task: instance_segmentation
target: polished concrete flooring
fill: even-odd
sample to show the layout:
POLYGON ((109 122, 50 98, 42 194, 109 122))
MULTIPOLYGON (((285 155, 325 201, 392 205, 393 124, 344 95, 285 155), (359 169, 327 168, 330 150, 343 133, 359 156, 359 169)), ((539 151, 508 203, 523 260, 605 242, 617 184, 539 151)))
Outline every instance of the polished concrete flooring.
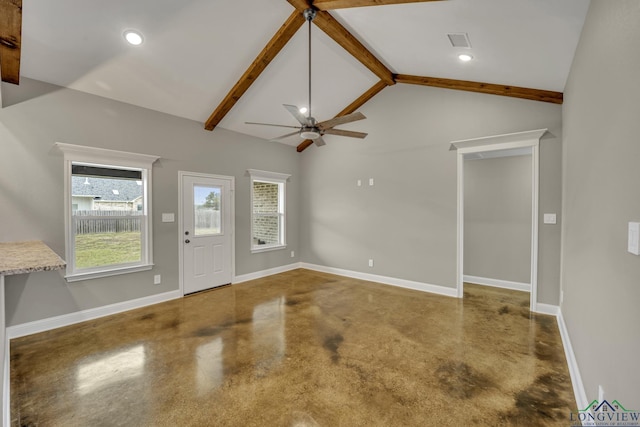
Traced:
POLYGON ((569 426, 569 414, 576 406, 555 317, 529 314, 527 293, 466 284, 464 299, 451 298, 305 270, 295 270, 267 278, 214 290, 129 312, 18 339, 11 341, 11 417, 13 426, 478 426, 520 425, 525 426, 569 426))

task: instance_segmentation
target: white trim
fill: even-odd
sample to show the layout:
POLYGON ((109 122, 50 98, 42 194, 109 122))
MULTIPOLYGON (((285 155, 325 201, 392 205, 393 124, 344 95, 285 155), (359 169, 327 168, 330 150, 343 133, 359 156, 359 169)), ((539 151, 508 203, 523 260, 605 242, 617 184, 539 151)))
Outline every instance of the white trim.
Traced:
POLYGON ((144 265, 137 265, 129 267, 118 267, 117 269, 113 269, 101 271, 95 271, 83 273, 77 273, 72 275, 68 275, 64 276, 65 280, 70 283, 78 281, 100 278, 123 274, 145 271, 153 269, 154 264, 146 264, 144 265))
POLYGON ((285 249, 287 246, 287 207, 286 196, 287 190, 286 185, 291 175, 287 174, 251 169, 247 169, 247 173, 250 177, 250 226, 249 241, 250 253, 258 253, 272 250, 285 249), (254 242, 254 186, 254 181, 270 183, 278 185, 278 205, 279 241, 277 244, 265 247, 258 246, 254 242))
POLYGON ((272 268, 251 273, 235 276, 232 283, 237 284, 252 280, 258 279, 285 272, 301 268, 300 263, 293 263, 286 265, 272 268))
POLYGON ((266 252, 285 249, 287 248, 287 244, 277 244, 279 245, 259 246, 253 246, 251 249, 251 253, 257 253, 266 252))
POLYGON ((53 317, 7 327, 7 338, 12 339, 71 325, 85 321, 99 318, 167 301, 179 298, 182 296, 179 290, 175 290, 167 292, 112 304, 53 317))
POLYGON ((536 313, 549 315, 556 316, 556 317, 560 314, 560 310, 559 306, 555 305, 548 304, 542 303, 537 303, 536 308, 536 313))
POLYGON ((283 183, 289 180, 292 174, 287 174, 267 171, 252 169, 247 169, 247 172, 252 179, 266 179, 272 181, 279 181, 283 183))
POLYGON ((184 296, 184 281, 183 276, 184 270, 183 259, 184 255, 183 234, 184 227, 183 184, 183 177, 188 176, 202 178, 206 178, 230 181, 230 211, 231 233, 231 273, 232 283, 235 276, 236 265, 235 252, 235 176, 231 176, 184 171, 178 171, 178 238, 179 260, 179 293, 184 296))
POLYGON ((464 282, 501 288, 522 291, 529 292, 531 291, 531 287, 530 283, 526 283, 510 281, 495 279, 473 276, 468 275, 464 275, 463 280, 464 282))
MULTIPOLYGON (((531 312, 537 312, 538 297, 537 293, 538 289, 538 264, 539 210, 539 140, 538 138, 533 146, 532 159, 532 217, 531 240, 531 264, 530 273, 531 277, 530 282, 531 283, 530 308, 531 312)), ((546 132, 546 128, 542 133, 539 134, 539 139, 546 132)))
POLYGON ((10 409, 10 343, 9 338, 8 336, 5 337, 4 354, 4 362, 1 368, 3 371, 3 382, 2 386, 3 392, 3 413, 4 415, 2 420, 0 420, 2 426, 7 427, 11 426, 10 409))
POLYGON ((136 153, 120 151, 115 150, 56 142, 54 146, 60 149, 64 154, 65 160, 70 159, 80 162, 89 162, 94 163, 98 160, 107 163, 116 163, 122 166, 138 168, 147 168, 160 158, 160 156, 136 153))
POLYGON ((456 296, 459 298, 463 298, 464 262, 464 181, 464 155, 458 153, 457 158, 457 246, 456 244, 457 254, 456 285, 457 291, 456 296))
POLYGON ((56 142, 54 145, 64 153, 64 209, 65 231, 65 258, 67 262, 65 278, 69 282, 84 280, 150 269, 153 265, 152 175, 153 163, 158 160, 159 156, 128 152, 56 142), (129 168, 141 171, 143 185, 143 214, 141 218, 141 261, 127 266, 112 265, 83 271, 75 268, 75 239, 72 230, 72 166, 74 162, 106 167, 111 168, 129 168))
POLYGON ((557 321, 562 341, 566 359, 568 366, 573 388, 575 398, 578 409, 586 408, 589 403, 587 397, 578 365, 571 343, 569 335, 561 310, 558 311, 557 321))
POLYGON ((457 251, 457 269, 456 280, 457 294, 458 298, 463 298, 464 276, 463 271, 464 259, 464 154, 527 147, 532 147, 532 207, 531 248, 531 282, 530 311, 537 312, 537 280, 538 258, 538 225, 539 185, 539 148, 540 138, 546 133, 547 128, 530 131, 491 136, 451 142, 450 150, 457 150, 457 228, 458 232, 457 251))
POLYGON ((456 150, 464 153, 488 151, 500 150, 510 148, 517 148, 531 146, 533 141, 538 141, 549 130, 545 128, 536 130, 497 135, 470 139, 454 141, 451 142, 450 151, 456 150))
POLYGON ((302 262, 300 265, 301 268, 353 278, 404 288, 453 297, 457 297, 457 290, 454 288, 401 279, 348 270, 312 264, 302 262))
POLYGON ((5 276, 0 274, 0 355, 2 358, 2 362, 0 365, 0 384, 2 410, 3 417, 0 421, 0 426, 8 427, 11 425, 10 421, 10 380, 9 382, 10 366, 9 339, 5 327, 5 276))

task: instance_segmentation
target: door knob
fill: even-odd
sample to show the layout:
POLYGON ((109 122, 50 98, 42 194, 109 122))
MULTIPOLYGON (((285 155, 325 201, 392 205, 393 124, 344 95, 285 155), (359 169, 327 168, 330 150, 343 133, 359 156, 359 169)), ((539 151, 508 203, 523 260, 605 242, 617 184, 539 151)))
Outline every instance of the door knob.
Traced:
POLYGON ((185 241, 186 244, 190 243, 190 241, 191 240, 187 239, 185 241))

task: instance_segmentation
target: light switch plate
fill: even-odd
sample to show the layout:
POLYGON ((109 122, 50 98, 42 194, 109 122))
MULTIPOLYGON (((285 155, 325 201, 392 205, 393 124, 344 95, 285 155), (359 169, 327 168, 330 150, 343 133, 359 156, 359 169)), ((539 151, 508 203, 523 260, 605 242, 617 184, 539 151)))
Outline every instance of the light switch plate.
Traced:
POLYGON ((635 255, 640 255, 640 222, 629 222, 628 231, 628 252, 629 252, 635 255))
POLYGON ((162 213, 162 222, 174 222, 175 220, 175 214, 173 213, 162 213))
POLYGON ((557 217, 555 213, 553 214, 549 214, 545 213, 544 216, 544 224, 556 224, 557 222, 557 217))

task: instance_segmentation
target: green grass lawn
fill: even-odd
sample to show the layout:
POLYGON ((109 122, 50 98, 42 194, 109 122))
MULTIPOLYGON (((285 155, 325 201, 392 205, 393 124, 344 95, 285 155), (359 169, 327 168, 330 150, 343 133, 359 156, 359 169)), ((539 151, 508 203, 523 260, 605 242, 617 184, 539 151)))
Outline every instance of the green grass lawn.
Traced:
POLYGON ((75 263, 77 268, 85 268, 140 261, 141 257, 141 245, 140 232, 120 232, 118 233, 106 233, 86 234, 76 235, 75 245, 76 255, 75 263))

